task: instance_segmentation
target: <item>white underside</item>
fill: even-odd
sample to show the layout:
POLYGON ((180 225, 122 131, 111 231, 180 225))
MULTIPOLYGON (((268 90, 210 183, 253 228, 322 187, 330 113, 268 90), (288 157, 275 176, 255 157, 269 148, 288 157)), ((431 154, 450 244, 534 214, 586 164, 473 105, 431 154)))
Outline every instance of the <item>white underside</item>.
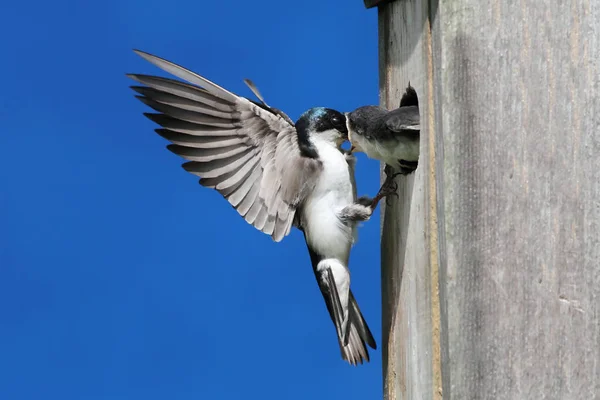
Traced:
POLYGON ((356 237, 356 223, 350 222, 344 223, 338 216, 343 208, 354 203, 356 199, 356 194, 354 176, 354 162, 349 163, 343 153, 335 146, 313 137, 312 140, 323 163, 323 169, 314 190, 304 204, 302 212, 303 218, 303 227, 307 241, 311 248, 323 258, 316 267, 318 271, 330 270, 333 275, 337 292, 343 311, 342 321, 338 337, 342 354, 345 359, 354 364, 365 357, 367 351, 358 333, 357 324, 361 321, 352 321, 348 312, 351 280, 348 266, 349 254, 356 237), (343 345, 343 332, 350 334, 348 345, 343 345))
POLYGON ((356 150, 366 153, 369 158, 377 159, 397 168, 399 167, 398 160, 414 161, 418 161, 420 144, 418 140, 409 140, 405 138, 400 138, 397 140, 393 140, 386 142, 379 142, 372 140, 370 141, 359 135, 350 133, 352 144, 356 150))
POLYGON ((355 237, 356 224, 349 222, 344 223, 339 217, 341 210, 345 207, 354 203, 355 197, 353 170, 349 165, 345 157, 338 148, 316 138, 313 142, 323 163, 323 170, 314 190, 305 203, 303 210, 303 227, 306 234, 306 239, 312 249, 324 258, 317 265, 318 270, 331 269, 335 282, 336 288, 344 313, 341 332, 345 332, 348 321, 348 307, 350 283, 350 274, 348 268, 349 253, 355 237))
POLYGON ((341 210, 354 202, 354 194, 353 181, 350 169, 344 155, 339 149, 318 139, 313 140, 323 164, 323 169, 315 188, 303 206, 303 226, 308 242, 315 252, 326 258, 334 258, 340 260, 343 264, 347 265, 349 254, 353 239, 355 227, 354 223, 343 223, 338 216, 341 210))

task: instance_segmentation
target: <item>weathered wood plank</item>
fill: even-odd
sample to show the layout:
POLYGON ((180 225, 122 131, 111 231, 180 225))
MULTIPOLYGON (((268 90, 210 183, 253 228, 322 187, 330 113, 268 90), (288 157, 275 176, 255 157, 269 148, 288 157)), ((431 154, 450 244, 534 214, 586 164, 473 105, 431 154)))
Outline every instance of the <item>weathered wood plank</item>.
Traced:
POLYGON ((600 399, 600 133, 600 4, 588 0, 559 2, 533 0, 441 1, 433 31, 434 48, 435 117, 440 129, 436 131, 440 222, 442 327, 446 336, 443 368, 445 399, 600 399))
MULTIPOLYGON (((433 312, 432 291, 431 276, 428 227, 430 215, 425 206, 429 192, 429 169, 427 140, 422 140, 419 167, 414 174, 396 179, 399 185, 399 198, 386 207, 382 215, 382 285, 383 357, 384 393, 386 399, 428 399, 437 398, 440 371, 439 358, 437 368, 432 361, 433 352, 439 355, 439 343, 435 346, 432 325, 432 317, 440 315, 433 312)), ((423 128, 421 135, 426 138, 428 130, 428 116, 430 105, 428 69, 428 39, 422 35, 428 16, 427 2, 419 0, 408 0, 388 3, 379 7, 380 52, 380 103, 389 109, 398 107, 400 98, 409 82, 417 91, 423 128)))
POLYGON ((420 166, 413 176, 399 179, 401 199, 385 209, 382 224, 382 251, 384 392, 387 399, 436 399, 442 396, 447 399, 600 399, 600 156, 600 4, 589 1, 543 2, 532 0, 495 0, 491 3, 469 0, 447 2, 413 0, 390 3, 379 7, 381 104, 393 109, 409 79, 419 94, 422 121, 420 166))

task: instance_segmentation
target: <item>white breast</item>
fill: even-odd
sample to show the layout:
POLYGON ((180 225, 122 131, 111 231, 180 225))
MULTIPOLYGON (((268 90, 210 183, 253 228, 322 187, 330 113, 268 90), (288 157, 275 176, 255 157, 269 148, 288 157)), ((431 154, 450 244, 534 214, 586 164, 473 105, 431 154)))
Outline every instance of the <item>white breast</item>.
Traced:
POLYGON ((397 160, 417 161, 419 156, 419 140, 410 140, 402 137, 397 140, 392 140, 385 142, 378 142, 374 140, 366 140, 363 136, 357 135, 352 136, 353 143, 357 148, 359 150, 367 154, 370 158, 377 159, 385 163, 396 167, 399 165, 397 160))
POLYGON ((303 208, 304 221, 304 228, 309 245, 320 255, 326 257, 336 258, 346 263, 353 240, 354 224, 344 224, 338 217, 340 210, 354 202, 354 190, 349 167, 343 154, 334 146, 313 140, 323 164, 323 170, 314 190, 307 200, 303 208))

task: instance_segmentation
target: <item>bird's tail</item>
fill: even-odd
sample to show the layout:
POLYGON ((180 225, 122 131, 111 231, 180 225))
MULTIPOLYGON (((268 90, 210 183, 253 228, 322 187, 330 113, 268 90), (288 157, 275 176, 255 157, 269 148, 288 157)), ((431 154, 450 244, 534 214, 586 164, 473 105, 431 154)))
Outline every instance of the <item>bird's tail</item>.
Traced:
POLYGON ((365 361, 369 361, 369 354, 366 346, 367 344, 375 350, 376 344, 372 334, 358 306, 350 287, 350 276, 347 268, 337 259, 323 259, 319 257, 312 257, 313 261, 313 268, 328 310, 336 331, 342 357, 353 365, 361 364, 365 361))
POLYGON ((357 302, 351 290, 349 294, 348 315, 348 325, 344 343, 342 337, 338 336, 342 358, 346 360, 353 365, 362 364, 364 360, 369 361, 369 354, 366 345, 369 345, 371 348, 376 349, 376 342, 360 310, 357 302))

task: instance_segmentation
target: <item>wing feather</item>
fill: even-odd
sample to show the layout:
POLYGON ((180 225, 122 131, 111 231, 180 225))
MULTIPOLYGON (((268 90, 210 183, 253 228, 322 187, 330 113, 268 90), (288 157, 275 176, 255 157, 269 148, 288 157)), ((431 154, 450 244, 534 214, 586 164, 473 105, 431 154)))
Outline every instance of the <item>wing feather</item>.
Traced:
POLYGON ((420 118, 418 106, 407 106, 405 107, 401 107, 388 113, 385 123, 388 128, 389 129, 395 132, 420 131, 420 118))
POLYGON ((234 103, 239 97, 206 79, 178 65, 166 60, 138 50, 133 50, 140 56, 161 69, 183 80, 199 86, 207 91, 224 100, 234 103))
POLYGON ((273 235, 275 224, 276 216, 268 213, 266 221, 261 231, 269 235, 273 235))
POLYGON ((289 118, 283 113, 264 104, 260 105, 232 93, 197 74, 171 62, 140 51, 135 52, 144 59, 185 82, 155 76, 132 74, 127 76, 145 86, 131 86, 138 93, 136 97, 157 112, 143 114, 162 127, 155 131, 173 144, 167 146, 169 150, 187 160, 182 167, 187 171, 200 177, 200 185, 218 190, 248 223, 280 242, 289 233, 294 220, 296 210, 313 187, 322 168, 320 160, 303 156, 299 149, 297 133, 289 118))
MULTIPOLYGON (((226 137, 222 136, 193 136, 189 135, 185 139, 187 142, 180 141, 184 146, 193 148, 208 149, 217 149, 225 147, 236 146, 244 148, 248 148, 250 146, 246 146, 246 138, 235 136, 230 136, 226 137)), ((169 140, 168 136, 172 136, 168 130, 160 129, 156 129, 157 133, 161 136, 169 140)), ((180 140, 184 136, 177 136, 180 140)))
POLYGON ((225 194, 221 188, 218 188, 221 193, 226 196, 228 201, 236 208, 243 200, 255 184, 257 179, 260 175, 260 171, 254 163, 252 170, 248 173, 250 174, 238 180, 239 184, 235 185, 229 193, 225 194))
POLYGON ((164 128, 174 132, 195 136, 203 136, 207 135, 214 136, 236 136, 237 129, 226 129, 210 126, 200 124, 196 124, 185 121, 175 119, 169 116, 163 114, 149 113, 144 113, 145 116, 154 122, 160 125, 164 128))
POLYGON ((201 177, 213 178, 233 171, 237 171, 256 154, 250 148, 247 152, 241 153, 241 157, 237 155, 224 159, 215 160, 207 162, 198 162, 192 161, 188 163, 184 164, 187 171, 195 174, 201 177))
POLYGON ((247 217, 253 220, 253 223, 256 228, 262 231, 264 227, 268 217, 268 211, 264 204, 263 200, 258 197, 255 201, 257 206, 256 208, 252 207, 249 211, 247 217))
POLYGON ((196 86, 193 86, 186 83, 166 78, 136 74, 128 74, 127 76, 134 80, 147 86, 162 92, 171 94, 202 103, 212 107, 217 110, 226 111, 233 111, 234 107, 228 102, 223 100, 196 86))
POLYGON ((175 143, 166 147, 174 153, 188 160, 192 161, 205 162, 217 160, 235 156, 245 151, 247 151, 248 147, 235 145, 213 148, 198 148, 190 146, 182 145, 172 142, 175 143))
MULTIPOLYGON (((235 188, 241 184, 246 182, 246 178, 253 169, 257 169, 257 163, 256 158, 247 163, 234 174, 227 177, 216 186, 216 189, 220 191, 224 196, 226 196, 233 192, 235 188)), ((254 178, 254 184, 258 178, 254 178)))
POLYGON ((226 119, 231 119, 231 112, 220 111, 208 105, 179 96, 160 91, 149 87, 131 86, 131 88, 146 98, 151 98, 157 102, 185 110, 201 113, 211 116, 226 119))
POLYGON ((237 128, 238 126, 235 122, 230 119, 220 118, 205 114, 200 113, 158 102, 148 97, 140 96, 135 96, 141 101, 155 110, 172 117, 181 120, 193 123, 205 125, 222 128, 237 128))

